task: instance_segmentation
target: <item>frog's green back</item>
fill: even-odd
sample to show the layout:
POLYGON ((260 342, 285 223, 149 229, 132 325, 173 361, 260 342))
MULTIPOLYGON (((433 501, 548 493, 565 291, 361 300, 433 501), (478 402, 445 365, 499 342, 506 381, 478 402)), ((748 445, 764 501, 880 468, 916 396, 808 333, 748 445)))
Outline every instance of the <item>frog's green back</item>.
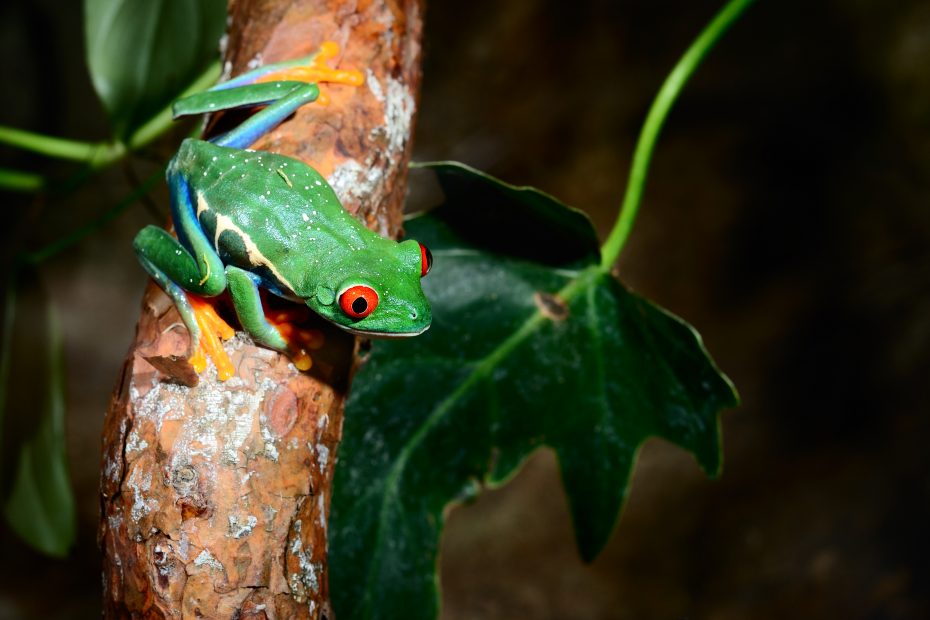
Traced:
POLYGON ((352 253, 367 250, 385 251, 384 245, 394 244, 369 230, 344 210, 332 189, 318 172, 300 161, 273 153, 225 148, 204 141, 188 139, 184 142, 171 164, 172 169, 182 172, 188 181, 197 217, 204 231, 224 261, 254 271, 256 266, 268 262, 260 271, 299 296, 306 297, 335 266, 346 261, 352 253))

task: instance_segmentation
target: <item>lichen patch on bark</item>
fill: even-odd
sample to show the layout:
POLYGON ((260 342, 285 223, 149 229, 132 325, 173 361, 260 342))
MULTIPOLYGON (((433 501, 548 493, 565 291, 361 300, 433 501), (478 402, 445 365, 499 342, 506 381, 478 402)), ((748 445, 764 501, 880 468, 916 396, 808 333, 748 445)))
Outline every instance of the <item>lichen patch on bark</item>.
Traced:
MULTIPOLYGON (((297 603, 321 597, 325 562, 325 533, 319 528, 302 528, 303 522, 325 523, 326 502, 311 496, 332 473, 328 455, 335 448, 339 432, 328 424, 339 395, 330 387, 299 371, 285 357, 255 346, 242 334, 224 344, 237 370, 233 379, 219 383, 211 366, 194 388, 171 383, 145 361, 144 345, 133 358, 127 394, 131 415, 118 427, 125 437, 125 450, 106 454, 103 541, 108 555, 119 568, 120 579, 107 582, 120 588, 106 592, 112 601, 125 597, 130 586, 153 595, 152 604, 169 610, 191 606, 193 616, 217 617, 212 610, 241 608, 246 595, 267 611, 280 602, 275 595, 286 594, 297 603), (152 570, 137 564, 139 557, 147 559, 152 570), (278 539, 291 541, 281 549, 278 539), (197 597, 186 596, 196 589, 197 597)), ((160 332, 158 324, 171 320, 172 308, 161 317, 150 317, 140 325, 140 331, 160 332)))

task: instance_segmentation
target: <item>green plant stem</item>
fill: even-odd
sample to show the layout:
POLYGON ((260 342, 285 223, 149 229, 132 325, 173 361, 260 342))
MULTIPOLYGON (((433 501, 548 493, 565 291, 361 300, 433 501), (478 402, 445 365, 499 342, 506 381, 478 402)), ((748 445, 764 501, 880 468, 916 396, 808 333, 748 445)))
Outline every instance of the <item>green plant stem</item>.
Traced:
POLYGON ((106 157, 111 150, 119 150, 117 143, 93 143, 59 138, 13 128, 0 126, 0 142, 12 146, 44 155, 56 158, 77 161, 88 161, 101 156, 106 157))
MULTIPOLYGON (((173 102, 171 103, 133 132, 127 141, 129 150, 135 150, 149 143, 164 132, 173 122, 172 110, 173 102)), ((217 82, 221 74, 221 63, 217 61, 212 64, 191 83, 177 98, 181 98, 193 93, 205 90, 217 82)))
MULTIPOLYGON (((33 252, 26 252, 19 255, 20 263, 38 264, 66 250, 100 229, 114 219, 129 207, 146 196, 156 184, 164 178, 166 165, 162 165, 129 194, 112 207, 91 221, 59 239, 33 252)), ((136 132, 130 142, 140 146, 153 139, 164 129, 158 129, 164 122, 166 127, 171 121, 170 105, 136 132)), ((219 75, 219 63, 214 64, 184 92, 186 93, 201 90, 215 82, 219 75)), ((199 136, 199 128, 191 132, 190 137, 199 136)), ((0 181, 2 181, 2 170, 0 170, 0 181)))
POLYGON ((40 175, 33 173, 19 171, 0 168, 0 189, 23 192, 34 192, 42 189, 45 185, 45 179, 40 175))
POLYGON ((639 209, 651 159, 657 139, 672 106, 686 83, 705 57, 726 31, 755 0, 730 0, 704 29, 683 55, 666 79, 655 98, 649 111, 638 139, 631 166, 625 196, 616 223, 601 249, 602 256, 601 271, 609 271, 619 256, 630 234, 639 209))
MULTIPOLYGON (((84 162, 92 172, 107 167, 126 156, 129 152, 145 146, 167 130, 172 122, 171 104, 169 104, 132 133, 126 141, 100 142, 96 143, 65 139, 7 127, 0 126, 0 143, 5 144, 55 158, 84 162)), ((190 84, 180 96, 206 89, 220 77, 220 62, 213 63, 190 84)), ((0 183, 5 179, 0 176, 0 183)))
POLYGON ((33 252, 24 253, 20 256, 20 260, 26 263, 36 264, 44 261, 71 247, 86 237, 103 227, 144 196, 164 177, 165 168, 161 167, 146 179, 131 193, 125 197, 112 207, 88 223, 78 228, 61 238, 33 252))

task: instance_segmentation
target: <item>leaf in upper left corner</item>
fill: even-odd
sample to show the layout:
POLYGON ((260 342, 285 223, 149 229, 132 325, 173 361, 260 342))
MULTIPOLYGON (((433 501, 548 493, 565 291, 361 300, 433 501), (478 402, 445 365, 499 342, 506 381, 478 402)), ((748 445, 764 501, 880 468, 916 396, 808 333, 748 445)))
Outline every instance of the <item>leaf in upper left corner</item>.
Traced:
POLYGON ((111 119, 118 137, 125 138, 180 94, 218 54, 218 42, 225 29, 226 4, 225 0, 85 0, 85 43, 87 62, 93 84, 111 119))
POLYGON ((8 287, 0 353, 0 426, 3 451, 0 478, 3 514, 8 524, 24 541, 45 554, 60 557, 66 555, 76 537, 76 508, 68 473, 65 439, 64 383, 62 346, 59 325, 49 301, 31 271, 28 277, 20 273, 19 285, 8 287))

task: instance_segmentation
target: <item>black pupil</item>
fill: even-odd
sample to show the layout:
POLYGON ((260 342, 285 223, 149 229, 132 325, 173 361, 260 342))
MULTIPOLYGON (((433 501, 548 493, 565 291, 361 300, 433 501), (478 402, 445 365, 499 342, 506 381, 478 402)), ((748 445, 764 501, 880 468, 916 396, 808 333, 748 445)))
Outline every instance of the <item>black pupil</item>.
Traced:
POLYGON ((355 299, 352 303, 352 310, 357 314, 361 314, 365 312, 368 307, 368 303, 366 299, 361 297, 355 299))

